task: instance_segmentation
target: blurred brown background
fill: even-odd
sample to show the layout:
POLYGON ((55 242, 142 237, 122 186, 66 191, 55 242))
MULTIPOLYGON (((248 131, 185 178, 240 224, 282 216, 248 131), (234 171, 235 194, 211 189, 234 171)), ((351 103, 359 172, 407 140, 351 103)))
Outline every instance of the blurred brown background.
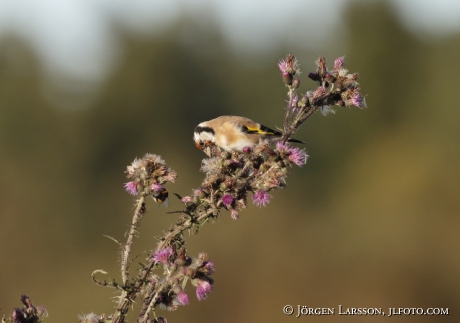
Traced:
MULTIPOLYGON (((456 97, 459 78, 460 33, 427 36, 408 31, 390 2, 349 2, 332 34, 315 49, 289 40, 289 33, 273 35, 275 50, 244 53, 227 42, 217 21, 203 14, 201 21, 185 13, 159 31, 147 28, 136 33, 113 20, 110 25, 119 42, 116 62, 103 81, 92 83, 57 75, 50 81, 33 46, 13 32, 0 40, 0 217, 0 314, 10 314, 13 307, 20 306, 19 296, 26 292, 37 305, 46 305, 50 314, 49 322, 76 322, 79 313, 113 313, 113 291, 92 284, 90 274, 95 268, 109 271, 109 277, 119 278, 117 245, 102 235, 123 240, 131 217, 133 199, 123 189, 125 166, 147 152, 160 154, 179 175, 177 183, 167 189, 185 196, 198 186, 204 175, 198 171, 203 154, 194 147, 191 137, 195 124, 223 114, 245 115, 269 126, 281 126, 286 93, 276 62, 291 51, 300 59, 303 92, 315 86, 305 75, 316 68, 313 60, 324 54, 330 65, 337 56, 346 55, 345 63, 351 72, 359 72, 363 93, 367 95, 367 110, 341 109, 326 118, 316 113, 295 136, 305 141, 310 158, 304 168, 293 168, 286 190, 273 192, 271 203, 266 208, 248 207, 235 222, 225 211, 216 223, 206 225, 198 236, 188 237, 189 254, 206 251, 216 266, 214 290, 207 301, 199 302, 190 288, 191 304, 172 313, 160 312, 171 322, 295 322, 295 317, 282 315, 283 305, 318 307, 387 307, 450 308, 450 316, 405 316, 395 317, 311 316, 298 319, 310 322, 459 322, 460 296, 460 233, 459 110, 456 97)), ((177 218, 164 212, 182 208, 173 196, 168 210, 151 202, 133 253, 149 250, 155 246, 155 238, 177 218)), ((302 21, 285 21, 299 32, 304 26, 302 21)), ((316 33, 305 28, 304 33, 316 33)))

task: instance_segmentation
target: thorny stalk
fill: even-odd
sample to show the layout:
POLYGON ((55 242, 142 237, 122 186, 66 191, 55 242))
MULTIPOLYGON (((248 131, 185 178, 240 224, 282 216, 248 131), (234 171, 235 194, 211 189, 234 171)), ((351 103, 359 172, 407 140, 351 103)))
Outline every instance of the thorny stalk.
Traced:
POLYGON ((125 286, 127 282, 129 274, 129 268, 128 263, 132 244, 138 228, 139 227, 145 212, 145 197, 141 195, 136 202, 136 206, 132 222, 126 243, 125 244, 122 249, 121 262, 121 267, 122 281, 125 286))

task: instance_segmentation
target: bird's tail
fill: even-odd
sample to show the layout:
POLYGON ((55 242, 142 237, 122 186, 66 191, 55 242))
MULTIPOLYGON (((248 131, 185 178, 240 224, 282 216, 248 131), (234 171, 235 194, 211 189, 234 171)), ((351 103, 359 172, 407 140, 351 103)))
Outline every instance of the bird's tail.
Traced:
POLYGON ((295 139, 291 139, 293 138, 289 139, 288 138, 288 142, 298 143, 305 144, 305 142, 295 139))

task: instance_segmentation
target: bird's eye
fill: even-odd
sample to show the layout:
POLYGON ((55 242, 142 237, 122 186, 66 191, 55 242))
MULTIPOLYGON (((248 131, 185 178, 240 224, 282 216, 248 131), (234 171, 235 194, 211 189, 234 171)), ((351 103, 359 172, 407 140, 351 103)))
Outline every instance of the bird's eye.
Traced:
POLYGON ((198 149, 203 150, 204 146, 204 145, 203 141, 199 140, 201 141, 195 141, 195 144, 198 149))

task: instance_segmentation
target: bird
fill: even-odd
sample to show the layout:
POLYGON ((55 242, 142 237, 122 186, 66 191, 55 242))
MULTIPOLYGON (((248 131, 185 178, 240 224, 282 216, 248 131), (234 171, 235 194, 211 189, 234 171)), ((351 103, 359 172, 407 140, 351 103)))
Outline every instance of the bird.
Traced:
MULTIPOLYGON (((200 123, 194 130, 194 140, 196 147, 208 154, 205 148, 215 145, 226 151, 243 151, 243 148, 248 147, 252 148, 262 140, 266 139, 273 141, 281 138, 282 133, 254 121, 245 117, 237 116, 221 116, 214 119, 200 123)), ((305 142, 295 139, 289 139, 288 142, 301 143, 305 142)))

